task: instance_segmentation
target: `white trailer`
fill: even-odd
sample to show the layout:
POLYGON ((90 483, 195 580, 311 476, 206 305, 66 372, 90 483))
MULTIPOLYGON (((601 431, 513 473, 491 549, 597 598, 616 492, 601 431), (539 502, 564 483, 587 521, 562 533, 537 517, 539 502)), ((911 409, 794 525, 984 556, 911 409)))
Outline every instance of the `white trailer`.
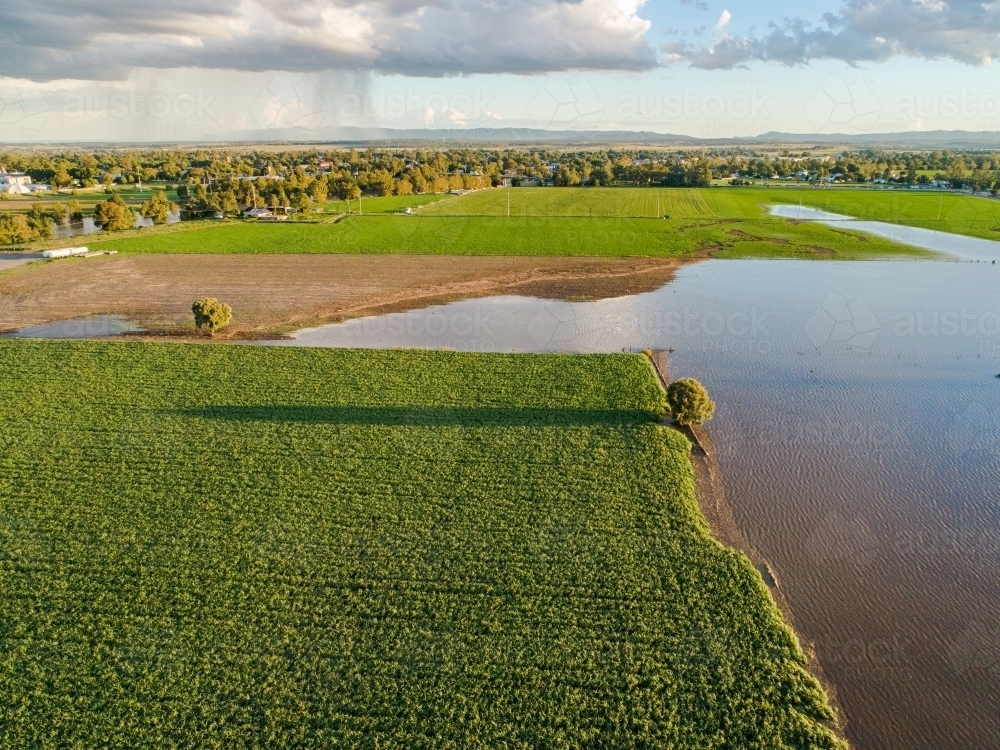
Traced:
POLYGON ((63 248, 43 251, 42 256, 44 258, 61 258, 78 256, 88 254, 88 247, 70 247, 68 248, 63 248))

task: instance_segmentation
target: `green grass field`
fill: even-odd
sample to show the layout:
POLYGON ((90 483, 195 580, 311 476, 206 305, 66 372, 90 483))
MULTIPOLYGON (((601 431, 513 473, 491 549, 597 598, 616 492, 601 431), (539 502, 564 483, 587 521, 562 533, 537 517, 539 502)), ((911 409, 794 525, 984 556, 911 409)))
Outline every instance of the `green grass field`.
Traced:
MULTIPOLYGON (((351 215, 334 224, 323 224, 323 214, 308 215, 303 221, 264 225, 228 222, 197 227, 151 228, 123 237, 103 235, 91 237, 88 244, 125 253, 392 253, 490 255, 691 256, 710 252, 717 257, 759 257, 841 259, 869 258, 898 254, 927 254, 873 237, 864 237, 852 231, 769 217, 767 206, 780 203, 806 206, 857 217, 1000 240, 1000 202, 962 194, 903 191, 784 188, 649 189, 625 188, 522 188, 478 191, 461 196, 403 196, 363 199, 364 216, 351 215), (407 206, 417 208, 414 216, 392 216, 407 206), (658 212, 671 218, 656 219, 658 212)), ((348 204, 327 204, 329 214, 348 210, 348 204)))
POLYGON ((228 223, 191 231, 176 230, 171 232, 140 230, 127 239, 89 240, 88 246, 96 250, 114 250, 124 253, 309 253, 593 256, 696 257, 710 250, 715 257, 859 258, 922 253, 882 239, 814 224, 795 224, 781 219, 746 221, 702 221, 610 218, 449 216, 349 216, 334 224, 294 223, 266 224, 228 223))
MULTIPOLYGON (((417 195, 372 197, 363 198, 360 202, 360 209, 363 214, 389 214, 400 213, 406 208, 417 209, 421 207, 447 200, 456 198, 456 196, 445 194, 415 194, 417 195)), ((322 208, 324 213, 359 213, 359 200, 348 201, 336 200, 325 203, 322 208)))
POLYGON ((0 746, 7 748, 317 747, 453 748, 827 748, 841 745, 825 724, 831 710, 755 570, 745 557, 714 542, 696 505, 687 440, 655 422, 665 400, 647 361, 638 356, 536 356, 150 344, 0 342, 0 746))
POLYGON ((626 188, 513 188, 475 191, 440 204, 423 209, 423 215, 476 216, 506 216, 509 199, 511 216, 607 217, 622 218, 656 218, 659 198, 660 215, 667 214, 677 218, 700 218, 712 215, 705 204, 701 190, 626 188))
MULTIPOLYGON (((4 200, 0 200, 0 211, 8 211, 16 213, 26 213, 34 204, 40 204, 44 207, 57 203, 65 204, 76 199, 85 215, 91 215, 97 203, 105 201, 111 197, 102 189, 79 189, 76 194, 68 193, 44 193, 25 196, 7 196, 4 200)), ((137 190, 135 185, 114 187, 114 191, 125 201, 134 207, 151 198, 158 192, 165 189, 167 183, 146 183, 142 191, 137 190)), ((178 201, 176 190, 166 191, 168 199, 178 201)))
MULTIPOLYGON (((758 220, 768 217, 767 205, 796 204, 859 218, 921 227, 1000 240, 1000 201, 958 193, 902 190, 784 188, 640 189, 604 188, 562 189, 544 188, 518 188, 509 190, 510 214, 514 216, 548 216, 655 217, 658 209, 673 219, 706 220, 758 220)), ((476 192, 423 210, 424 215, 506 216, 508 197, 505 190, 476 192)))

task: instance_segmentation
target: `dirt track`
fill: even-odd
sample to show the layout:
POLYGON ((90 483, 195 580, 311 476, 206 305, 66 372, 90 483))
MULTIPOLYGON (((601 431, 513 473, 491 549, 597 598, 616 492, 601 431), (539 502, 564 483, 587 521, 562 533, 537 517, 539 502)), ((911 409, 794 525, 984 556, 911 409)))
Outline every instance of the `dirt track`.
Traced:
POLYGON ((669 281, 683 261, 670 259, 331 255, 142 255, 66 260, 22 267, 0 274, 0 331, 97 314, 120 314, 155 332, 170 335, 192 335, 190 305, 198 297, 213 296, 232 305, 235 320, 223 338, 253 338, 369 314, 420 307, 456 299, 499 294, 518 294, 561 299, 597 299, 652 290, 669 281))
POLYGON ((41 258, 41 253, 16 253, 0 252, 0 272, 24 265, 41 258))

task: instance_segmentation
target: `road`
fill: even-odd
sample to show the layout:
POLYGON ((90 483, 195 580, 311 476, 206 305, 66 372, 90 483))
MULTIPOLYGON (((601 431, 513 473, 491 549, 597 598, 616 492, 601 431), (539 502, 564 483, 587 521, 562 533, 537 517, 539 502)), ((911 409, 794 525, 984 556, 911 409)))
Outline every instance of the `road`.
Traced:
POLYGON ((42 259, 41 253, 8 253, 0 252, 0 272, 22 265, 26 264, 32 261, 42 259))

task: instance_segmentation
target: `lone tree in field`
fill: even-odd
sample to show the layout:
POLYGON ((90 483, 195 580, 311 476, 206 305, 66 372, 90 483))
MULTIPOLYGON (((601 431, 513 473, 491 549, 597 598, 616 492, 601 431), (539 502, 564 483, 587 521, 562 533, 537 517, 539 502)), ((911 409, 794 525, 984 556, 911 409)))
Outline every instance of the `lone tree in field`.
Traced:
POLYGON ((214 333, 229 324, 232 318, 232 311, 230 306, 213 298, 204 298, 195 302, 192 307, 196 325, 199 329, 207 328, 210 335, 214 335, 214 333))
POLYGON ((672 383, 667 389, 667 401, 671 414, 676 422, 685 426, 702 423, 712 418, 715 408, 715 404, 710 398, 707 391, 701 383, 695 379, 689 378, 681 378, 672 383))

